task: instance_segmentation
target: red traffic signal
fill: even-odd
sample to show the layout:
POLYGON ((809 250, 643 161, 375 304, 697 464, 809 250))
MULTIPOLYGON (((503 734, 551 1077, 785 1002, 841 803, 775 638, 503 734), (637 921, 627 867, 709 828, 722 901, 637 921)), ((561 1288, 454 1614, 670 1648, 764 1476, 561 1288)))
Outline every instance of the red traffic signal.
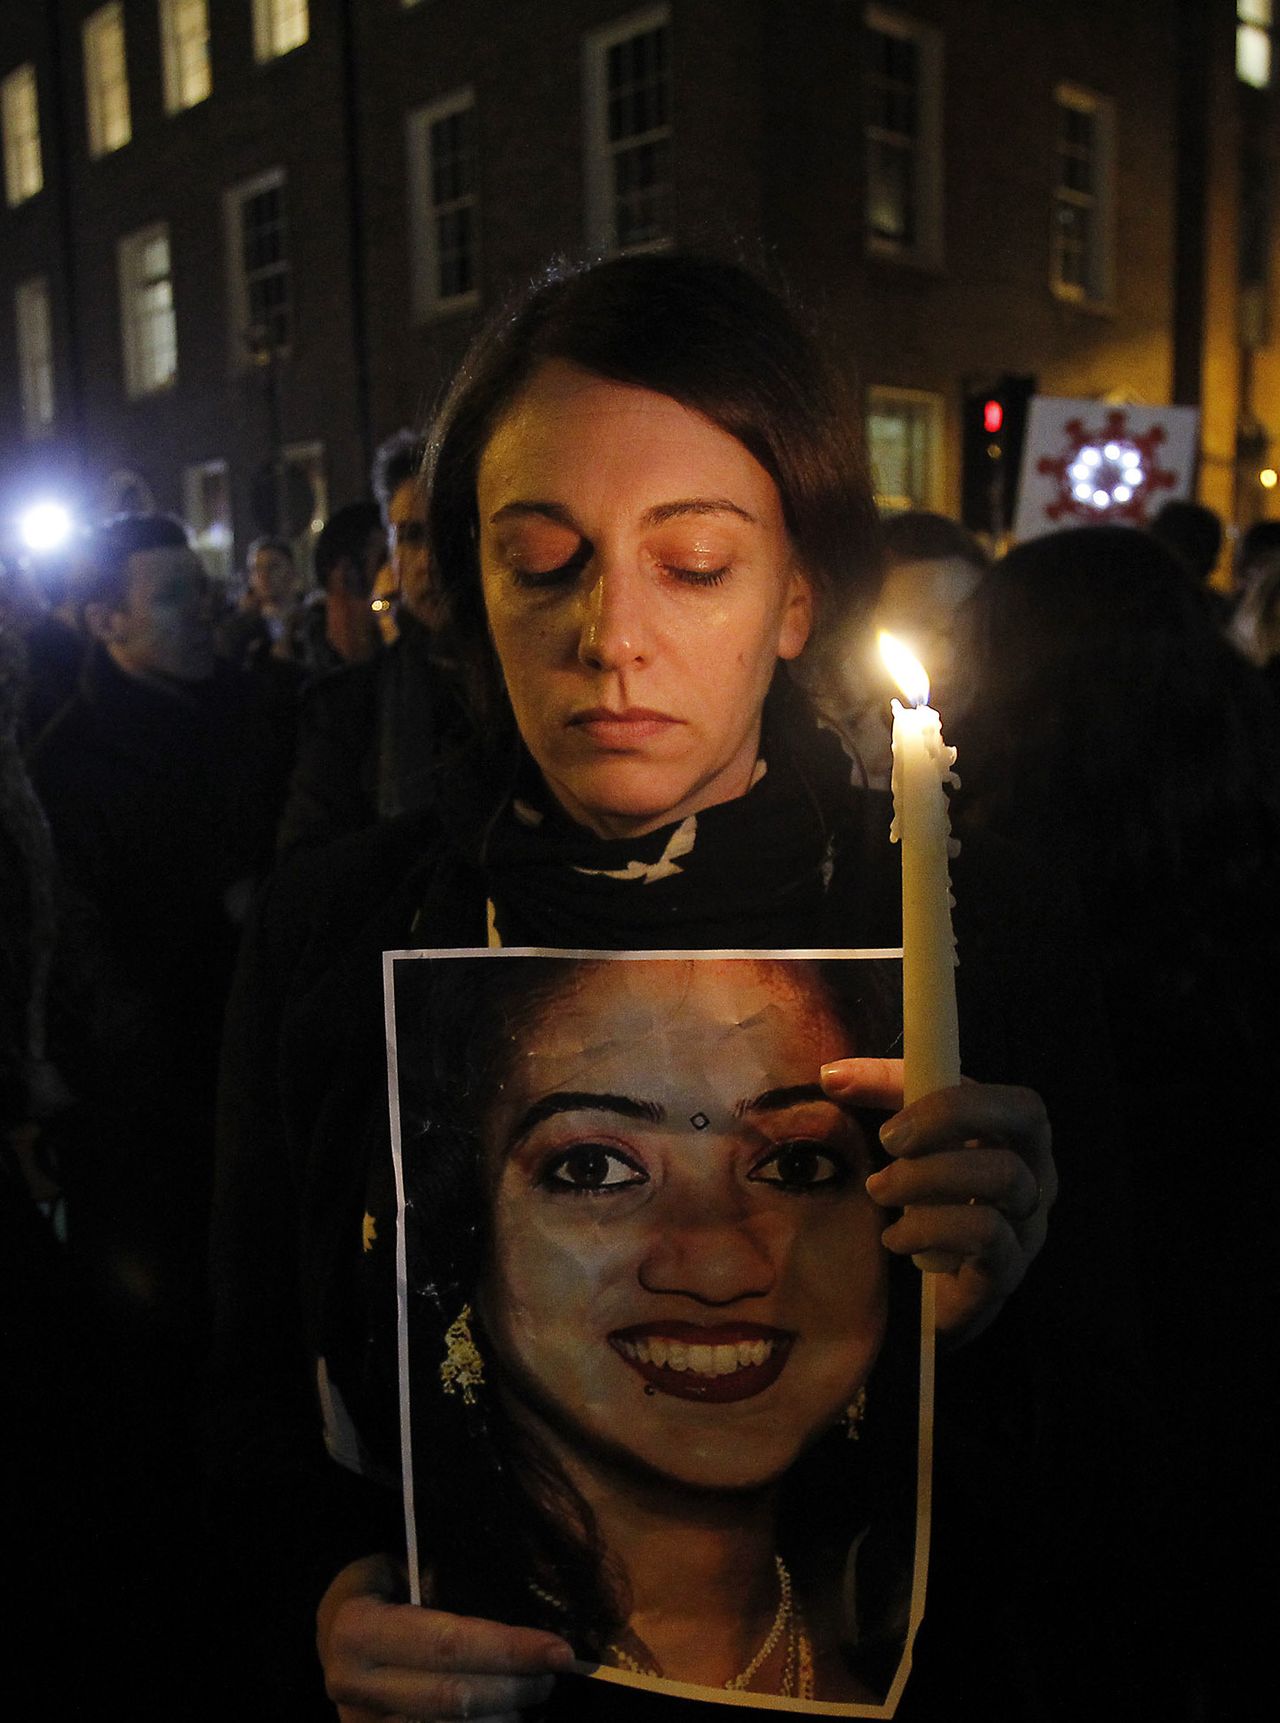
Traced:
POLYGON ((997 398, 992 397, 984 400, 982 420, 984 430, 988 435, 993 435, 1001 431, 1004 423, 1004 408, 1002 402, 997 398))

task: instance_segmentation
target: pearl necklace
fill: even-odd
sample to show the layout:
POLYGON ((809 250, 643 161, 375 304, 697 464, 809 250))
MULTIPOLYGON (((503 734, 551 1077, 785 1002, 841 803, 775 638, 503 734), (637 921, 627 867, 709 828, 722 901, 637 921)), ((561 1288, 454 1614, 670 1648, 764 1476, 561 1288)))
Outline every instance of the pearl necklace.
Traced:
MULTIPOLYGON (((753 1658, 742 1671, 722 1684, 725 1690, 744 1691, 786 1635, 786 1650, 780 1694, 789 1697, 812 1698, 814 1689, 813 1648, 800 1612, 794 1606, 791 1576, 781 1556, 775 1555, 775 1565, 779 1586, 779 1604, 769 1631, 753 1658)), ((661 1679, 663 1672, 656 1662, 646 1665, 614 1642, 605 1648, 618 1666, 636 1674, 661 1679)))

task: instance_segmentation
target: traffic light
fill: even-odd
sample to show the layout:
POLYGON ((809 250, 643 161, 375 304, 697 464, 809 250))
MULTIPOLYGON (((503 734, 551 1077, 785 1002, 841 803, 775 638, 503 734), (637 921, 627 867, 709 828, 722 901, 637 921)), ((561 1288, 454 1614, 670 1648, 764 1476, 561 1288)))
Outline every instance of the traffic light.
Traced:
POLYGON ((971 529, 998 541, 1010 530, 1016 506, 1018 483, 1029 401, 1035 392, 1036 378, 1022 374, 1004 374, 988 387, 967 387, 965 396, 962 433, 962 521, 971 529))

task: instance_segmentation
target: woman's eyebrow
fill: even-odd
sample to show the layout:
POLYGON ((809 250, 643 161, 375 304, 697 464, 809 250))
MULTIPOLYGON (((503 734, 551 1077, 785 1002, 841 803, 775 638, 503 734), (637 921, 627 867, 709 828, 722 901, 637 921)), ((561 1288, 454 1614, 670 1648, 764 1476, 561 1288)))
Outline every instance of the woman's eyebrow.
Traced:
POLYGON ((509 1137, 509 1147, 513 1148, 543 1120, 563 1113, 585 1111, 611 1112, 626 1118, 659 1124, 665 1119, 665 1110, 657 1103, 617 1094, 585 1091, 561 1091, 548 1094, 532 1104, 518 1120, 509 1137))
POLYGON ((782 1110, 800 1104, 813 1101, 827 1101, 835 1105, 819 1084, 805 1084, 771 1089, 751 1098, 738 1102, 734 1110, 735 1117, 741 1118, 750 1113, 782 1110))
MULTIPOLYGON (((758 524, 757 517, 733 501, 720 497, 692 497, 658 504, 645 511, 641 518, 642 525, 653 527, 684 516, 712 516, 728 514, 754 525, 758 524)), ((532 517, 545 519, 577 530, 572 511, 562 504, 550 500, 532 499, 526 500, 516 499, 504 504, 490 516, 490 524, 499 524, 505 520, 532 517)))
POLYGON ((530 500, 514 500, 503 505, 490 516, 490 524, 499 524, 505 520, 532 517, 547 519, 577 530, 570 510, 563 505, 552 501, 534 499, 530 500))
POLYGON ((708 515, 731 514, 751 524, 758 524, 756 517, 739 505, 726 498, 700 498, 696 497, 659 504, 647 510, 642 518, 647 525, 659 525, 669 520, 688 515, 708 515))

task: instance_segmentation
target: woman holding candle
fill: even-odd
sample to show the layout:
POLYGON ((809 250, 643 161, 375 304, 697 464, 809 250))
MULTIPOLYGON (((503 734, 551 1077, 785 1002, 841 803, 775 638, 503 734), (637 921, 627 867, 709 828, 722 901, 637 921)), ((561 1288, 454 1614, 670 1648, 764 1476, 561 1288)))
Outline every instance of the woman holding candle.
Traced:
MULTIPOLYGON (((223 1166, 214 1260, 221 1301, 216 1362, 222 1405, 242 1423, 221 1426, 224 1448, 253 1446, 269 1423, 281 1463, 260 1467, 261 1501, 279 1511, 290 1435, 317 1448, 311 1382, 319 1375, 329 1453, 369 1479, 395 1460, 395 1365, 378 1351, 394 1324, 379 953, 388 947, 505 944, 614 949, 891 946, 899 940, 900 879, 886 798, 851 790, 848 762, 833 735, 816 727, 811 697, 845 652, 875 548, 873 511, 848 408, 819 353, 776 299, 736 267, 673 256, 634 257, 551 278, 477 341, 440 416, 429 462, 431 555, 449 604, 453 658, 470 669, 477 728, 473 758, 442 791, 439 809, 305 861, 278 882, 247 948, 229 1029, 223 1166)), ((866 1188, 893 1217, 882 1244, 898 1256, 945 1250, 955 1271, 938 1277, 940 1329, 959 1338, 985 1326, 1040 1248, 1055 1185, 1043 1105, 1026 1088, 974 1083, 924 1095, 885 1127, 891 1163, 866 1188)), ((326 1593, 320 1644, 329 1689, 344 1717, 498 1715, 541 1695, 570 1650, 532 1625, 501 1626, 398 1605, 385 1561, 353 1562, 326 1593)), ((965 906, 974 959, 962 974, 968 1068, 1024 1081, 1069 1064, 1081 1033, 1038 961, 1053 959, 1009 912, 1021 888, 989 875, 965 906), (1036 1013, 1006 998, 1040 986, 1046 995, 1036 1013)), ((293 1516, 331 1529, 329 1559, 390 1546, 394 1496, 339 1525, 326 1487, 293 1516)), ((826 1092, 843 1105, 900 1106, 900 1070, 853 1058, 828 1062, 826 1092)), ((525 1622, 547 1619, 530 1597, 525 1622)))

